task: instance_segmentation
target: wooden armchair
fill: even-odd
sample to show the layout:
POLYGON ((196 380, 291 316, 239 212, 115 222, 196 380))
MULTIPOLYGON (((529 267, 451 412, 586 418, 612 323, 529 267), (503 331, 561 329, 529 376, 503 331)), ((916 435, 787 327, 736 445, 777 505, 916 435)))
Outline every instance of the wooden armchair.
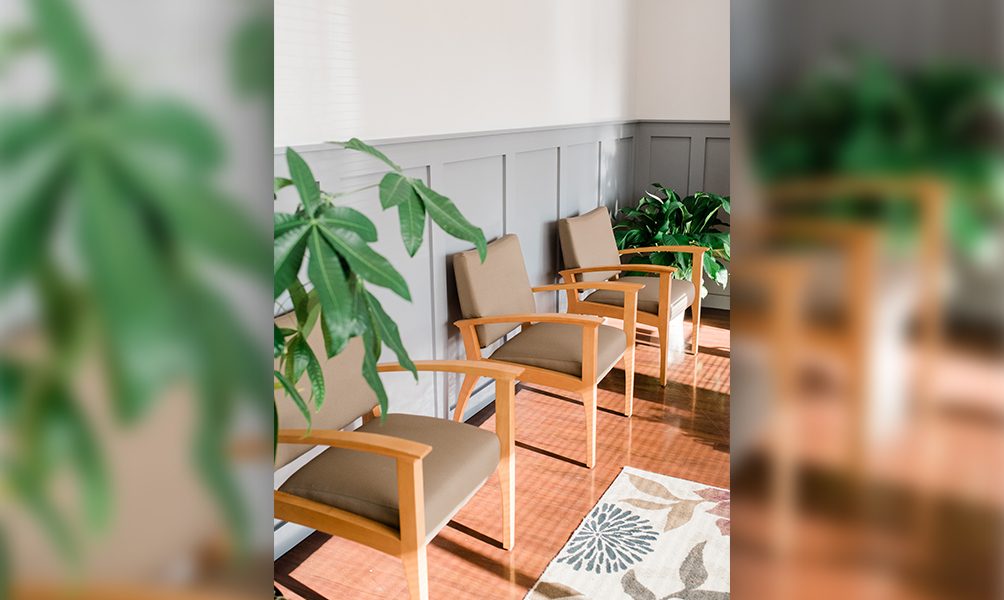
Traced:
POLYGON ((559 220, 559 234, 565 268, 560 273, 565 283, 592 282, 583 288, 596 290, 583 299, 569 293, 568 312, 618 318, 624 297, 595 286, 600 282, 613 281, 640 284, 644 286, 638 293, 637 310, 637 322, 657 329, 659 334, 660 354, 660 384, 665 386, 668 379, 667 369, 670 349, 682 349, 682 323, 686 308, 691 306, 693 323, 691 339, 691 353, 698 353, 703 269, 703 255, 709 248, 694 246, 659 246, 621 250, 617 249, 609 212, 604 206, 580 216, 559 220), (620 256, 654 252, 684 252, 693 255, 692 281, 673 279, 675 268, 657 265, 622 264, 620 256), (651 275, 642 277, 620 276, 625 272, 641 272, 651 275))
MULTIPOLYGON (((578 290, 597 286, 572 283, 531 287, 517 236, 506 235, 488 245, 487 258, 483 264, 475 250, 454 255, 454 266, 460 303, 464 319, 455 323, 461 332, 468 360, 515 365, 522 368, 521 380, 564 390, 581 396, 585 407, 587 447, 585 465, 591 469, 595 464, 596 440, 597 384, 623 357, 625 372, 625 414, 630 416, 633 402, 635 312, 640 284, 601 282, 602 290, 623 296, 623 307, 618 310, 617 317, 625 322, 625 330, 603 325, 600 318, 582 315, 537 313, 533 292, 565 291, 571 299, 578 290), (499 340, 521 325, 521 332, 506 341, 487 358, 482 357, 482 349, 499 340)), ((471 373, 463 380, 454 419, 460 420, 478 377, 471 373)))
MULTIPOLYGON (((418 415, 390 414, 381 420, 375 396, 358 374, 363 345, 356 338, 341 355, 324 364, 327 380, 338 382, 338 390, 313 417, 312 429, 288 428, 291 423, 305 423, 290 400, 279 401, 277 469, 317 446, 329 447, 295 472, 274 493, 274 517, 363 544, 402 559, 412 600, 428 599, 428 574, 426 546, 496 470, 500 478, 502 502, 502 547, 513 548, 515 519, 514 426, 514 381, 521 371, 517 366, 467 361, 416 361, 418 370, 461 373, 469 377, 486 377, 495 379, 497 416, 495 433, 465 424, 418 415), (340 430, 363 415, 364 424, 354 432, 340 430)), ((380 372, 403 370, 397 364, 380 364, 380 372)), ((324 350, 320 340, 310 339, 320 353, 324 350)))

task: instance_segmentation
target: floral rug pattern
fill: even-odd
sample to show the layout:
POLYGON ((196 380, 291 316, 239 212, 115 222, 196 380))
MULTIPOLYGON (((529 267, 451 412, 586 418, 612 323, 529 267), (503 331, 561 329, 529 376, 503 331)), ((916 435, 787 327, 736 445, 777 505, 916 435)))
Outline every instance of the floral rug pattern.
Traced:
POLYGON ((625 467, 592 509, 528 594, 525 600, 729 600, 730 491, 689 481, 625 467))

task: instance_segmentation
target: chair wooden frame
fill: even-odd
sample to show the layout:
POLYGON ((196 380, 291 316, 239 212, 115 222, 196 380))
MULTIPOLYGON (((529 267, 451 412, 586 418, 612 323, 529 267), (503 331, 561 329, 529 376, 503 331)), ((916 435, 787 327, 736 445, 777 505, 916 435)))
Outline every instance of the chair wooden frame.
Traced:
MULTIPOLYGON (((516 366, 523 368, 521 381, 552 387, 582 396, 585 411, 587 447, 585 465, 590 469, 595 465, 596 443, 597 393, 598 381, 612 369, 616 362, 602 373, 597 373, 598 329, 604 320, 593 316, 562 313, 526 313, 499 315, 461 320, 454 323, 460 330, 468 360, 516 366), (478 325, 501 323, 522 324, 526 326, 542 322, 578 325, 582 328, 582 353, 583 361, 581 378, 556 371, 483 357, 476 329, 478 325)), ((625 296, 624 307, 617 310, 616 318, 624 320, 627 341, 623 355, 625 372, 625 416, 631 416, 633 404, 635 349, 635 321, 637 314, 637 295, 644 285, 621 282, 567 283, 540 286, 531 288, 534 293, 565 291, 571 303, 578 291, 586 289, 602 289, 622 292, 625 296)), ((455 420, 461 420, 468 400, 478 379, 476 375, 467 375, 463 381, 454 415, 455 420)))
MULTIPOLYGON (((656 328, 659 334, 660 353, 660 385, 665 386, 668 381, 668 364, 669 348, 668 337, 670 317, 670 293, 672 276, 677 268, 658 265, 632 264, 620 264, 588 267, 564 269, 559 272, 565 283, 582 283, 577 280, 577 276, 586 273, 617 271, 650 273, 659 277, 659 312, 654 314, 638 310, 636 322, 656 328)), ((693 265, 691 279, 695 289, 694 299, 691 304, 693 317, 693 323, 691 339, 691 353, 696 354, 699 348, 699 339, 701 300, 701 287, 703 279, 703 256, 710 248, 695 246, 654 246, 619 250, 621 256, 632 254, 644 254, 656 252, 682 252, 692 254, 693 265)), ((614 318, 619 318, 620 308, 615 306, 579 299, 577 295, 568 294, 568 312, 614 318)), ((598 282, 586 282, 582 289, 603 289, 596 286, 598 282)))
MULTIPOLYGON (((397 482, 399 498, 400 524, 399 530, 347 511, 280 491, 274 491, 274 518, 304 525, 317 530, 354 541, 402 559, 412 600, 428 600, 427 534, 425 524, 423 459, 432 449, 430 445, 376 433, 334 430, 309 431, 302 429, 283 429, 278 431, 278 444, 306 444, 341 448, 385 456, 395 459, 397 466, 397 482)), ((515 485, 514 414, 515 380, 523 370, 521 366, 469 361, 434 361, 415 361, 417 370, 461 373, 468 377, 486 377, 495 379, 496 395, 496 432, 500 445, 500 459, 498 471, 501 487, 502 513, 502 547, 507 550, 513 549, 515 533, 515 485)), ((403 371, 398 364, 380 364, 377 369, 382 372, 403 371)), ((378 405, 363 418, 379 415, 378 405)))

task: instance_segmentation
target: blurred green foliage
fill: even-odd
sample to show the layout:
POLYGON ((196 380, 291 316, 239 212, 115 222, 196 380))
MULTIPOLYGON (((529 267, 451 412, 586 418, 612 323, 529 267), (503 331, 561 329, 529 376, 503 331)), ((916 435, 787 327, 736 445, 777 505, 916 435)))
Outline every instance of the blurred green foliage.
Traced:
MULTIPOLYGON (((335 204, 338 198, 361 190, 338 193, 323 192, 305 160, 290 147, 286 154, 290 178, 275 177, 274 192, 293 185, 300 201, 295 213, 274 212, 274 299, 288 292, 298 324, 295 329, 274 327, 274 356, 279 359, 279 369, 274 371, 276 389, 283 389, 310 425, 312 411, 320 410, 324 402, 325 383, 319 361, 306 341, 316 324, 320 323, 328 359, 342 352, 351 338, 362 337, 364 344, 363 377, 376 394, 383 414, 387 414, 388 398, 376 368, 385 343, 396 355, 401 366, 418 375, 401 339, 397 325, 365 285, 385 287, 406 300, 411 300, 406 281, 389 261, 370 247, 378 238, 376 226, 361 212, 335 204), (297 386, 306 374, 310 393, 305 400, 297 386), (309 291, 299 279, 305 260, 309 291)), ((468 222, 451 200, 429 188, 423 181, 404 176, 402 168, 377 149, 355 138, 346 142, 333 142, 347 149, 370 155, 390 168, 378 185, 382 209, 398 208, 401 238, 409 255, 414 257, 421 246, 428 216, 447 234, 474 243, 484 261, 487 243, 482 230, 468 222)), ((278 429, 278 413, 276 409, 273 423, 278 429)))
MULTIPOLYGON (((894 68, 874 58, 857 58, 837 61, 772 94, 766 108, 757 116, 754 137, 755 165, 766 182, 809 176, 872 175, 891 176, 935 175, 950 185, 948 208, 950 237, 956 249, 969 252, 994 233, 1004 213, 1004 79, 999 72, 973 66, 941 64, 907 70, 894 68)), ((831 216, 874 219, 900 229, 916 222, 902 204, 885 203, 883 208, 866 208, 858 199, 838 198, 825 209, 831 216)))
MULTIPOLYGON (((657 183, 653 183, 656 193, 646 191, 636 206, 621 208, 613 226, 616 243, 619 249, 638 248, 665 245, 703 246, 711 249, 702 256, 704 272, 724 289, 728 284, 728 267, 731 242, 727 224, 719 218, 719 212, 731 213, 730 197, 700 192, 681 198, 675 191, 657 183)), ((632 255, 629 262, 641 264, 652 264, 675 267, 674 278, 690 280, 693 268, 692 255, 687 253, 656 252, 646 255, 632 255)), ((702 281, 701 293, 703 298, 708 292, 702 281)))
POLYGON ((234 416, 243 403, 268 423, 266 359, 213 274, 228 270, 264 289, 267 235, 217 184, 216 177, 225 160, 225 146, 208 122, 194 110, 169 98, 137 96, 112 79, 108 65, 69 0, 28 0, 31 33, 51 70, 53 86, 44 102, 5 107, 0 118, 0 175, 4 197, 0 207, 0 301, 25 289, 33 300, 36 318, 24 328, 41 342, 42 352, 25 354, 7 344, 0 358, 0 423, 5 441, 0 467, 3 488, 47 529, 67 558, 79 550, 68 520, 53 501, 52 481, 66 468, 78 477, 87 522, 99 528, 113 515, 109 479, 99 440, 86 416, 76 382, 87 361, 98 355, 110 409, 124 426, 142 419, 169 389, 181 385, 193 390, 199 421, 191 443, 192 461, 220 502, 239 549, 247 547, 247 508, 237 489, 227 455, 234 416))

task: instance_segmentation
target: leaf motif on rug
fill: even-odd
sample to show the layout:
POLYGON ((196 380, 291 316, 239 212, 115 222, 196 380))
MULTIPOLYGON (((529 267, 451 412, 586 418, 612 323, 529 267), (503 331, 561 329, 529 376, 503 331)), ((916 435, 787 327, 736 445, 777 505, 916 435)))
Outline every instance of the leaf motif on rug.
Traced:
POLYGON ((591 600, 586 596, 568 586, 562 584, 550 582, 540 582, 535 587, 528 600, 591 600))
MULTIPOLYGON (((680 577, 685 587, 681 590, 665 597, 660 600, 728 600, 731 595, 727 592, 721 592, 698 589, 707 581, 708 572, 704 564, 703 551, 707 542, 700 542, 692 548, 680 568, 680 577)), ((633 569, 624 574, 621 580, 622 587, 626 594, 633 600, 659 600, 651 590, 639 581, 633 569)))
POLYGON ((658 482, 634 474, 628 473, 627 475, 629 480, 636 489, 646 494, 668 500, 681 500, 669 491, 665 486, 658 482))
POLYGON ((643 556, 653 551, 652 543, 658 538, 658 533, 648 521, 630 511, 608 503, 602 503, 591 512, 579 530, 575 532, 562 554, 558 557, 556 562, 567 564, 576 571, 583 570, 598 573, 612 573, 621 571, 642 560, 643 556))
POLYGON ((726 536, 730 536, 730 491, 713 488, 705 488, 694 492, 708 501, 718 502, 714 507, 706 512, 709 514, 722 517, 715 522, 722 535, 726 536))
POLYGON ((667 515, 664 531, 670 531, 687 524, 693 518, 694 508, 702 501, 696 500, 682 500, 671 507, 667 515))
POLYGON ((663 485, 653 480, 629 473, 628 478, 632 485, 639 491, 652 496, 671 501, 670 503, 657 502, 641 498, 625 498, 620 501, 645 510, 668 510, 663 532, 667 532, 686 525, 693 517, 695 507, 704 502, 716 502, 716 506, 705 512, 715 516, 724 517, 716 522, 721 535, 730 536, 730 491, 714 488, 706 488, 693 492, 702 498, 693 500, 682 499, 674 495, 663 485))

